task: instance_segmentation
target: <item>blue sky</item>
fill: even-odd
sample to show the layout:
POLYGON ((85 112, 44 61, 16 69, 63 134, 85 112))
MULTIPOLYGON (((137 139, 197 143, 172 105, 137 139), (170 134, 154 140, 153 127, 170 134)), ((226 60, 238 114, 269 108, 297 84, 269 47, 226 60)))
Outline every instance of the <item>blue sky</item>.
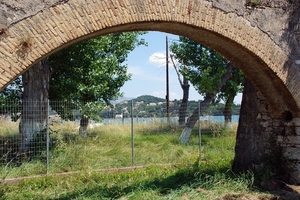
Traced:
MULTIPOLYGON (((174 41, 178 40, 178 36, 161 32, 149 32, 146 34, 141 36, 148 44, 148 46, 142 46, 138 47, 133 51, 129 55, 127 62, 128 68, 128 72, 132 74, 131 80, 125 83, 121 90, 124 94, 124 97, 135 98, 142 95, 151 95, 165 99, 166 93, 166 36, 168 36, 169 45, 174 41)), ((169 59, 169 82, 170 100, 178 99, 182 99, 182 90, 179 83, 177 75, 172 64, 169 59)), ((190 90, 190 100, 196 100, 203 99, 195 89, 191 85, 190 90)), ((235 103, 240 104, 241 100, 241 93, 235 99, 235 103)))

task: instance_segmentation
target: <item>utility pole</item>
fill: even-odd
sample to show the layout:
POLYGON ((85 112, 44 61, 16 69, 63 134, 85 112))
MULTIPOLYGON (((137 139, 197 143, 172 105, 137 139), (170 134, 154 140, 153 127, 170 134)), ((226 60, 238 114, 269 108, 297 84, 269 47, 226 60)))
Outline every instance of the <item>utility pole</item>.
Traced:
POLYGON ((169 125, 170 119, 170 112, 169 97, 169 75, 168 54, 169 51, 168 46, 168 36, 166 36, 166 98, 167 114, 167 120, 169 125))

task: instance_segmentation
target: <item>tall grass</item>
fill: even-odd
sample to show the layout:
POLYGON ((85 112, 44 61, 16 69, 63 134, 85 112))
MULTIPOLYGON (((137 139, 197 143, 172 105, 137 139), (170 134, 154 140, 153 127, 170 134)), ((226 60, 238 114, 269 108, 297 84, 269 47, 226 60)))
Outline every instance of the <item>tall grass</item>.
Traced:
MULTIPOLYGON (((87 138, 81 138, 78 133, 78 124, 73 122, 57 123, 51 126, 51 145, 49 173, 53 173, 99 169, 125 167, 131 166, 133 162, 135 166, 144 165, 179 163, 188 163, 192 162, 199 157, 199 143, 198 132, 196 129, 191 137, 190 142, 186 145, 182 145, 178 141, 182 129, 175 124, 168 124, 158 121, 147 124, 140 123, 134 125, 134 151, 132 155, 132 134, 130 124, 111 124, 99 126, 89 129, 89 133, 87 138)), ((225 159, 232 159, 233 155, 234 137, 236 127, 227 128, 217 123, 212 123, 202 122, 203 132, 202 140, 203 142, 201 156, 204 161, 208 161, 220 158, 225 159), (223 138, 219 140, 221 133, 223 138)), ((1 170, 0 177, 12 177, 36 175, 46 173, 45 160, 34 159, 29 162, 23 162, 19 165, 10 165, 0 166, 1 170)), ((9 123, 6 127, 8 137, 13 129, 9 123)), ((14 138, 14 144, 18 143, 18 139, 14 138)), ((17 136, 16 131, 13 136, 17 136)))
POLYGON ((250 173, 239 175, 233 174, 229 169, 229 163, 220 165, 217 161, 210 163, 190 165, 183 164, 175 166, 151 166, 129 172, 104 174, 99 172, 92 171, 75 174, 71 176, 48 176, 37 179, 27 180, 17 185, 6 186, 2 187, 2 198, 5 199, 125 199, 131 199, 135 200, 148 199, 217 199, 227 194, 233 194, 236 196, 245 194, 260 195, 250 187, 253 182, 253 175, 250 173))
MULTIPOLYGON (((256 195, 251 189, 254 177, 251 173, 236 175, 230 170, 234 152, 236 125, 225 127, 221 124, 204 122, 201 124, 202 140, 201 161, 199 157, 198 130, 193 131, 190 141, 187 145, 179 144, 178 139, 183 129, 174 124, 155 123, 145 124, 134 124, 134 166, 145 166, 145 168, 119 173, 105 173, 98 170, 100 169, 132 166, 132 142, 130 125, 124 124, 111 124, 95 127, 89 130, 88 138, 81 138, 78 133, 78 124, 69 122, 62 124, 56 124, 51 127, 51 149, 50 170, 47 176, 35 179, 28 179, 16 185, 6 185, 2 183, 0 191, 0 199, 124 199, 217 199, 227 193, 250 193, 256 195), (69 176, 54 175, 55 173, 81 171, 69 176), (162 166, 158 164, 172 164, 162 166)), ((38 159, 31 162, 24 163, 19 166, 2 166, 0 174, 3 177, 30 176, 45 173, 45 164, 38 159)))

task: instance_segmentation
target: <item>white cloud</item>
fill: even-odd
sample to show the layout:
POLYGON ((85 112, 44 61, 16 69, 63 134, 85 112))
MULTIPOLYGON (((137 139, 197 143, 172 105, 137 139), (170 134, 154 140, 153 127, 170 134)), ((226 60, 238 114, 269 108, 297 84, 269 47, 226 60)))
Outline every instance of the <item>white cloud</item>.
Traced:
POLYGON ((154 65, 160 67, 165 67, 166 65, 166 57, 165 53, 157 52, 152 54, 151 54, 149 58, 149 62, 154 65))
MULTIPOLYGON (((149 63, 150 63, 156 66, 161 67, 165 67, 166 65, 166 54, 161 52, 157 52, 152 54, 151 54, 149 58, 149 63)), ((174 62, 176 66, 180 64, 179 63, 178 60, 174 59, 174 62)), ((173 64, 171 60, 170 55, 169 56, 169 64, 170 64, 174 65, 173 64)))

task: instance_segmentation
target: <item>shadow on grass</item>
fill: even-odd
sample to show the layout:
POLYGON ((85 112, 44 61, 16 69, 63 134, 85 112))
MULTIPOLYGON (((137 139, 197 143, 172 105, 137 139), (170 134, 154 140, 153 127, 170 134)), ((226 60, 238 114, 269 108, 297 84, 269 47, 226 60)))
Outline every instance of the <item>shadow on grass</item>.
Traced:
POLYGON ((118 199, 125 196, 130 196, 139 191, 144 192, 153 192, 157 194, 157 196, 166 196, 172 192, 180 191, 184 186, 194 189, 200 188, 209 190, 213 186, 214 182, 219 180, 213 176, 216 174, 214 173, 223 174, 223 179, 233 179, 235 178, 234 174, 230 172, 227 167, 218 170, 218 172, 209 169, 201 172, 201 174, 196 170, 189 168, 184 169, 180 169, 174 174, 164 178, 157 177, 153 178, 149 178, 149 180, 138 181, 126 187, 115 185, 111 187, 104 185, 98 185, 91 187, 87 187, 70 192, 58 198, 52 198, 63 200, 75 199, 79 197, 89 198, 106 199, 118 199))
MULTIPOLYGON (((218 168, 217 171, 213 169, 209 169, 199 172, 187 169, 179 170, 174 174, 164 178, 157 177, 150 180, 138 181, 126 187, 120 185, 116 185, 109 187, 106 185, 95 184, 96 186, 89 187, 87 186, 78 190, 69 192, 68 193, 57 198, 48 198, 50 199, 65 200, 81 198, 83 197, 89 199, 120 199, 123 197, 132 197, 139 192, 144 193, 150 192, 158 197, 163 197, 173 193, 178 193, 180 194, 183 187, 187 187, 193 190, 206 191, 213 190, 215 186, 221 182, 235 182, 234 185, 241 181, 245 181, 241 187, 249 188, 249 191, 258 191, 275 195, 272 197, 268 197, 263 195, 257 199, 273 200, 300 199, 300 193, 292 187, 287 185, 283 188, 278 188, 274 191, 264 190, 258 187, 258 185, 253 185, 251 174, 244 174, 237 175, 227 168, 229 167, 218 168)), ((228 193, 223 197, 231 197, 231 195, 236 196, 239 190, 237 186, 237 190, 232 189, 232 194, 228 193)), ((242 196, 247 194, 241 194, 242 196)), ((229 199, 235 199, 234 197, 229 199)))

